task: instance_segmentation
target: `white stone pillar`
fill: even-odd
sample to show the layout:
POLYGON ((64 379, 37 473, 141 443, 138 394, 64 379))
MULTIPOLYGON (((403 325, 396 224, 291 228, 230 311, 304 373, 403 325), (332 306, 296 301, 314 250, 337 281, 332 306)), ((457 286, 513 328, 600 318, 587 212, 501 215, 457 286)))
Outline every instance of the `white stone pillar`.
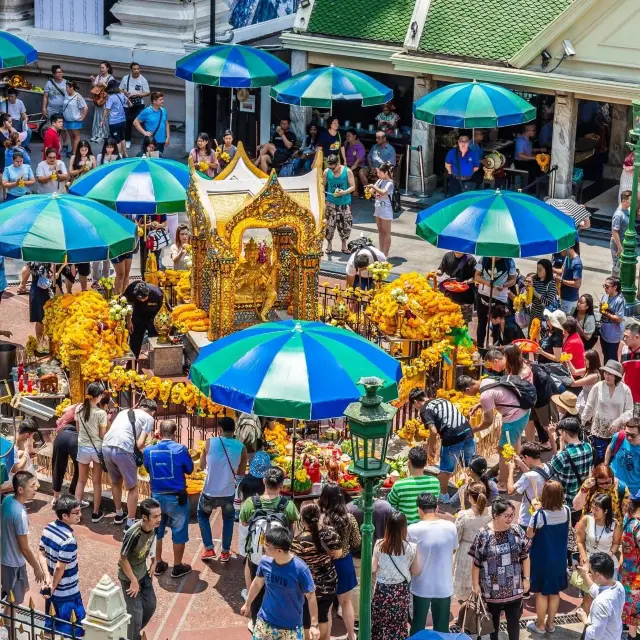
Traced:
POLYGON ((272 105, 272 99, 270 96, 270 87, 261 87, 260 103, 259 126, 259 144, 261 145, 269 142, 270 138, 271 117, 272 105))
POLYGON ((194 145, 198 134, 199 120, 199 95, 200 97, 199 85, 185 80, 185 139, 184 144, 186 153, 190 152, 194 145))
MULTIPOLYGON (((433 172, 433 168, 435 133, 433 126, 423 121, 418 120, 414 117, 412 123, 411 146, 416 147, 421 145, 424 170, 426 191, 430 193, 436 188, 436 177, 433 172)), ((409 190, 418 193, 422 191, 422 184, 420 176, 419 157, 419 151, 411 151, 409 167, 409 190)), ((435 87, 435 83, 429 75, 414 78, 414 102, 427 94, 435 87)))
POLYGON ((0 29, 5 30, 12 28, 17 28, 25 26, 30 26, 34 24, 34 0, 0 0, 0 29))
MULTIPOLYGON (((303 139, 306 134, 307 125, 311 122, 312 108, 304 107, 290 106, 291 128, 299 139, 303 139)), ((292 50, 291 55, 291 74, 294 75, 308 70, 308 55, 306 51, 292 50)))
POLYGON ((609 147, 608 164, 615 167, 622 166, 623 161, 628 152, 626 145, 627 134, 629 129, 628 114, 629 107, 626 105, 612 104, 611 125, 609 147))
POLYGON ((555 198, 567 198, 571 196, 572 192, 577 116, 577 100, 573 94, 557 94, 555 101, 551 160, 551 166, 557 165, 555 193, 555 198))
POLYGON ((131 616, 127 613, 125 601, 121 586, 115 584, 108 575, 105 573, 94 589, 91 591, 86 609, 86 617, 83 622, 86 640, 117 640, 128 637, 127 629, 131 616))

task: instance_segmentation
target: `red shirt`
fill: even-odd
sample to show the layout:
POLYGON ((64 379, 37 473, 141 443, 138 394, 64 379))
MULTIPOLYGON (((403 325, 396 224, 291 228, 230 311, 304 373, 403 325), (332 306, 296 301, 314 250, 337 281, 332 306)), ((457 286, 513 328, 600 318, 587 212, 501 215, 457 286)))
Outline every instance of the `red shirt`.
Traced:
POLYGON ((629 360, 623 363, 623 365, 625 372, 624 381, 629 387, 631 391, 634 403, 640 402, 640 360, 635 359, 633 360, 629 360))
POLYGON ((583 342, 578 333, 574 333, 568 337, 561 350, 565 353, 568 353, 572 355, 572 364, 577 369, 585 368, 585 359, 584 355, 585 351, 583 342))
POLYGON ((56 148, 56 156, 58 160, 61 159, 60 152, 61 148, 61 144, 60 137, 58 133, 53 127, 46 128, 43 138, 43 160, 46 160, 46 150, 49 148, 56 148))

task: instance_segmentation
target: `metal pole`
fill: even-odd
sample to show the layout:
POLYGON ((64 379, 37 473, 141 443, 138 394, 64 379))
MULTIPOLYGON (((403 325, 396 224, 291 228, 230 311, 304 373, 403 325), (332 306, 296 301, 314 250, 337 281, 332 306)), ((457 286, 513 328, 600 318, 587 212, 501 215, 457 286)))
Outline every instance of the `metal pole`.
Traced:
POLYGON ((209 39, 211 47, 215 44, 216 22, 216 9, 215 11, 216 4, 216 0, 210 0, 210 17, 209 24, 210 37, 209 39))
POLYGON ((401 191, 401 195, 409 195, 409 185, 410 163, 411 146, 409 143, 406 147, 406 154, 407 162, 405 178, 405 187, 403 191, 401 191))
POLYGON ((193 43, 195 44, 197 41, 197 1, 193 0, 193 43))
POLYGON ((423 197, 427 195, 425 187, 424 164, 422 148, 422 145, 418 145, 417 149, 418 153, 419 161, 419 167, 421 183, 421 191, 419 195, 423 197))
POLYGON ((373 523, 373 500, 374 478, 364 478, 363 491, 363 524, 361 528, 362 539, 361 548, 360 606, 359 611, 359 632, 358 636, 360 640, 371 640, 371 613, 372 591, 372 575, 371 571, 372 561, 372 549, 374 528, 373 523))
POLYGON ((622 293, 628 305, 635 305, 637 292, 636 286, 637 242, 636 224, 638 203, 638 191, 640 167, 640 101, 633 100, 633 127, 630 133, 631 141, 628 145, 634 153, 633 177, 629 224, 624 236, 623 247, 623 252, 620 258, 620 276, 622 288, 622 293))
POLYGON ((551 173, 552 173, 551 177, 550 186, 550 191, 549 195, 551 198, 555 198, 555 193, 557 174, 557 165, 553 165, 555 166, 551 168, 551 173))
POLYGON ((234 101, 233 94, 233 88, 231 88, 230 91, 230 120, 229 128, 232 132, 233 112, 234 101))

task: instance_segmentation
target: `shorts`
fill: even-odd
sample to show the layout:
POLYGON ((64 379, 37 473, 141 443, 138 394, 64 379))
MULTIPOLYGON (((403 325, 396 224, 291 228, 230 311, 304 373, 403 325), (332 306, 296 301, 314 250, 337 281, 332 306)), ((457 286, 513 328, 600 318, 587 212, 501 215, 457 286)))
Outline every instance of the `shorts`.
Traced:
POLYGON ((125 131, 125 121, 119 123, 113 124, 109 124, 109 136, 113 138, 117 143, 124 141, 125 131))
POLYGON ((512 445, 521 437, 529 420, 530 415, 530 411, 528 411, 520 418, 510 423, 503 422, 501 432, 499 443, 499 447, 502 448, 508 442, 507 437, 507 433, 509 436, 509 440, 512 445))
POLYGON ((336 591, 336 595, 340 595, 349 592, 357 586, 357 579, 352 554, 350 553, 347 555, 333 561, 338 577, 338 581, 336 591))
POLYGON ((273 162, 278 163, 283 163, 287 161, 291 156, 291 151, 285 151, 276 148, 276 150, 273 158, 273 162))
POLYGON ((178 495, 152 494, 152 497, 157 500, 160 504, 162 515, 160 524, 156 531, 157 539, 162 540, 165 534, 167 525, 170 527, 172 534, 172 542, 175 544, 185 544, 189 538, 188 534, 189 522, 189 503, 188 501, 182 506, 178 504, 178 495))
POLYGON ((440 452, 440 462, 439 467, 441 472, 449 473, 453 473, 458 460, 467 467, 476 451, 476 446, 473 437, 472 437, 454 445, 446 446, 442 445, 440 452))
POLYGON ((97 453, 93 446, 79 446, 77 456, 77 462, 81 464, 89 464, 93 461, 96 465, 100 463, 97 453))
POLYGON ((87 262, 83 263, 79 263, 75 264, 78 275, 82 276, 87 277, 90 275, 91 271, 91 263, 87 262))
POLYGON ((380 218, 382 220, 393 220, 393 212, 392 208, 388 202, 384 201, 377 201, 374 205, 374 217, 380 218))
MULTIPOLYGON (((329 595, 321 595, 317 596, 318 620, 319 623, 328 623, 330 610, 335 598, 335 594, 329 595)), ((311 627, 311 619, 307 600, 305 596, 303 607, 303 626, 306 631, 311 627)))
POLYGON ((64 127, 63 125, 64 130, 78 130, 82 129, 83 125, 83 121, 70 121, 64 120, 64 127))
POLYGON ((301 626, 295 629, 282 629, 273 626, 260 617, 258 617, 256 621, 253 633, 253 640, 304 640, 304 636, 303 627, 301 626))
POLYGON ((112 264, 118 264, 126 260, 132 260, 133 258, 133 253, 127 253, 120 256, 111 259, 112 264))
POLYGON ((137 469, 133 455, 133 452, 128 452, 118 447, 104 446, 102 450, 105 462, 111 481, 115 484, 119 484, 124 481, 125 488, 129 491, 137 486, 138 478, 138 474, 137 469))
POLYGON ((10 591, 13 593, 16 605, 20 605, 24 602, 26 593, 29 589, 29 584, 26 564, 20 567, 12 567, 3 564, 1 567, 0 580, 2 588, 1 593, 3 599, 6 599, 10 591))

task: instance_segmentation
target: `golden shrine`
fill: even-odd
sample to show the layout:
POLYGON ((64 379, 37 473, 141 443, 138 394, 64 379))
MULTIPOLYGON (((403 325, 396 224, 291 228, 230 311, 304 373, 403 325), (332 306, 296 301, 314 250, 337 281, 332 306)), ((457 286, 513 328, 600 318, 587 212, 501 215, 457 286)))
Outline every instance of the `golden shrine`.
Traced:
POLYGON ((191 302, 208 313, 210 322, 208 340, 214 340, 255 323, 279 319, 276 310, 287 311, 294 319, 313 320, 317 317, 318 278, 324 231, 324 213, 325 205, 321 151, 316 157, 311 172, 302 176, 278 178, 274 170, 269 176, 253 165, 239 141, 236 154, 227 167, 213 180, 196 172, 193 162, 189 161, 191 177, 187 192, 187 208, 192 230, 193 262, 191 272, 191 302))

